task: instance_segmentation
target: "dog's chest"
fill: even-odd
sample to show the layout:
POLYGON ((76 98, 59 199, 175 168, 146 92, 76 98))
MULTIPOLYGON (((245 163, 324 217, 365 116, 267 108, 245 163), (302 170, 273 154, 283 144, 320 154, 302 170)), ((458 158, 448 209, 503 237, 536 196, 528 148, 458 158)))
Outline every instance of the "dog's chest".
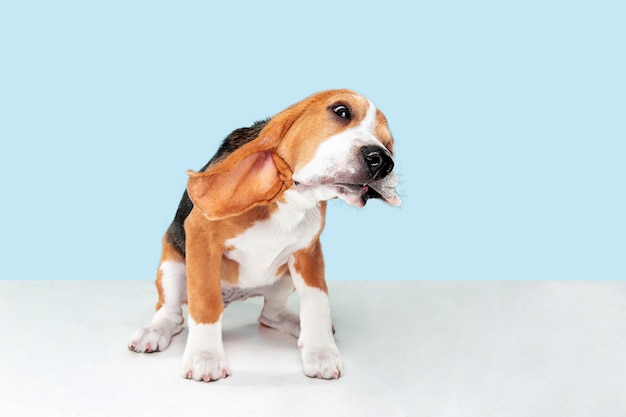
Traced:
POLYGON ((232 249, 226 251, 224 255, 238 263, 238 277, 237 286, 241 288, 249 288, 265 286, 274 283, 280 276, 279 270, 286 265, 291 255, 300 249, 307 247, 318 234, 322 225, 322 216, 317 206, 303 208, 294 204, 279 204, 278 210, 271 215, 269 219, 257 222, 243 233, 236 237, 226 241, 226 246, 232 249))

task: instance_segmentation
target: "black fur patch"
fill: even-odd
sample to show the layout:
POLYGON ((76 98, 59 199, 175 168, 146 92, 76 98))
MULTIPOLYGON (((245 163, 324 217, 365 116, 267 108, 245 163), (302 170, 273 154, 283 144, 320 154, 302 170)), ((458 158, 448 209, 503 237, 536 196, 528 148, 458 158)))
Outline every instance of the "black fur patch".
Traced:
POLYGON ((207 167, 214 163, 219 162, 236 150, 247 143, 257 138, 262 130, 270 119, 269 118, 265 120, 255 122, 252 126, 236 129, 227 136, 215 154, 211 159, 200 171, 205 171, 207 167))
MULTIPOLYGON (((212 164, 220 162, 237 149, 249 142, 257 138, 269 120, 269 119, 256 122, 251 126, 240 128, 235 130, 227 136, 215 154, 206 165, 199 170, 203 172, 212 164)), ((174 247, 181 255, 185 256, 185 240, 184 221, 190 213, 193 207, 193 204, 189 197, 187 190, 185 190, 173 220, 166 232, 166 241, 174 247)))

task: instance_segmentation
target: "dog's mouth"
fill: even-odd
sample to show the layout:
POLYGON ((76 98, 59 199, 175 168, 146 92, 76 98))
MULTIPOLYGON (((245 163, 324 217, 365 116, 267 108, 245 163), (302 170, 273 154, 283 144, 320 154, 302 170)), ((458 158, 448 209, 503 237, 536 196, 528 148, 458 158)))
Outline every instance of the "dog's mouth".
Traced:
POLYGON ((364 207, 368 200, 373 198, 381 200, 392 206, 399 206, 402 202, 395 190, 395 186, 398 180, 392 182, 383 180, 379 180, 371 183, 365 184, 336 183, 332 185, 337 189, 338 197, 342 199, 349 204, 358 207, 364 207))
POLYGON ((392 173, 383 178, 370 181, 365 183, 325 178, 318 178, 313 181, 302 182, 297 180, 294 181, 295 186, 300 190, 317 190, 320 194, 318 195, 321 201, 336 197, 344 200, 347 204, 361 208, 365 206, 368 200, 373 199, 379 199, 392 206, 397 206, 401 205, 401 199, 395 190, 398 183, 398 179, 396 175, 392 173))

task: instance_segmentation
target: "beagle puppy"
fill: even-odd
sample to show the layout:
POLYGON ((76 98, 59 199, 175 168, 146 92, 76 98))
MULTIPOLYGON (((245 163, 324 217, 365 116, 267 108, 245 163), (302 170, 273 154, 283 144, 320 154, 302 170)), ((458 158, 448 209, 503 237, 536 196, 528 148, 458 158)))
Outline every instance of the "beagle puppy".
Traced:
POLYGON ((182 304, 188 302, 188 336, 180 372, 182 377, 199 381, 212 381, 227 377, 231 373, 222 342, 222 317, 224 309, 230 302, 263 295, 265 302, 258 321, 263 325, 286 332, 298 338, 305 375, 325 379, 338 379, 343 373, 342 358, 334 340, 320 238, 325 221, 326 199, 339 198, 356 207, 364 207, 369 198, 378 198, 393 206, 401 205, 401 200, 395 189, 399 180, 393 172, 393 140, 384 115, 365 97, 349 90, 332 90, 315 94, 268 119, 234 131, 227 137, 211 160, 198 172, 189 171, 187 187, 174 218, 162 241, 162 254, 156 280, 158 300, 152 321, 132 334, 128 347, 135 352, 155 352, 165 349, 173 336, 181 332, 183 324, 182 304), (288 300, 295 288, 300 297, 300 315, 290 310, 288 300))

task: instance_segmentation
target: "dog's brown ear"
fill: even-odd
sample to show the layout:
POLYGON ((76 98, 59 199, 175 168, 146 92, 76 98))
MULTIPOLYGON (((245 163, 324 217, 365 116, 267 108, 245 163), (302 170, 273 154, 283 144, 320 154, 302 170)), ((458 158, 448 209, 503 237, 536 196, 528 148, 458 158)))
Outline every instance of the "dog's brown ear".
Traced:
POLYGON ((293 184, 291 167, 277 152, 278 146, 298 118, 302 116, 311 103, 338 92, 328 91, 313 95, 287 108, 270 119, 257 138, 240 147, 222 160, 209 166, 204 172, 188 171, 188 194, 192 201, 204 214, 208 219, 215 220, 241 214, 256 206, 269 203, 275 200, 293 184))
POLYGON ((204 214, 209 220, 216 220, 240 214, 256 206, 270 203, 276 199, 294 183, 291 178, 292 172, 289 166, 276 152, 276 148, 289 127, 281 117, 276 120, 272 119, 260 133, 258 138, 244 145, 219 162, 211 165, 203 172, 188 171, 189 178, 187 188, 190 199, 204 214))

